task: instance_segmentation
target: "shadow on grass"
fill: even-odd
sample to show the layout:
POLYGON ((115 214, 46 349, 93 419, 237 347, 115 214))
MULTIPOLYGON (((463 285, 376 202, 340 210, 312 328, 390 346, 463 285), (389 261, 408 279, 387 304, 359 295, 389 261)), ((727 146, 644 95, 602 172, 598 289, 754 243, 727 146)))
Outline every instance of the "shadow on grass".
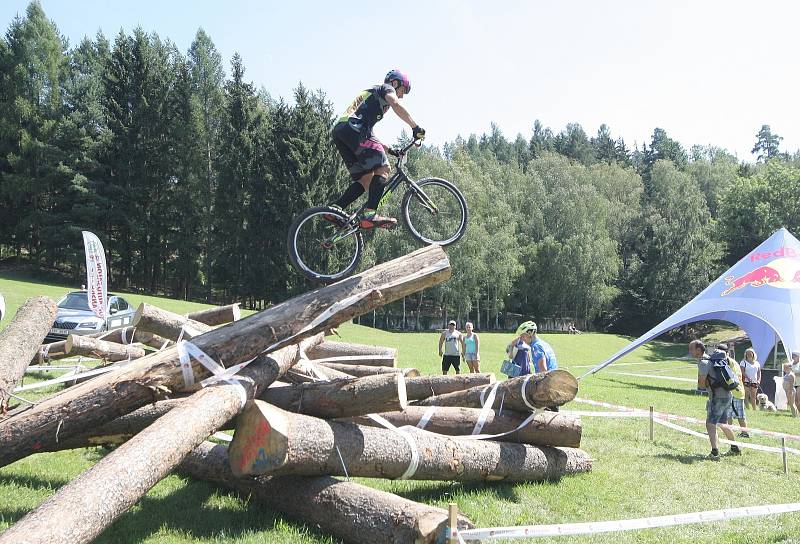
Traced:
POLYGON ((455 494, 470 494, 474 493, 489 496, 494 499, 516 502, 520 499, 516 491, 516 484, 512 483, 484 482, 452 483, 442 482, 427 486, 422 486, 403 491, 394 489, 393 493, 413 501, 426 503, 450 501, 455 494))
POLYGON ((165 530, 178 532, 194 539, 221 538, 225 540, 235 540, 247 534, 273 530, 278 525, 295 527, 299 532, 313 535, 321 540, 330 537, 311 526, 289 520, 279 513, 271 510, 257 501, 217 487, 210 483, 188 480, 184 486, 158 498, 145 497, 138 502, 134 510, 125 513, 99 536, 96 543, 110 543, 134 544, 165 530), (240 501, 230 508, 216 504, 206 504, 214 496, 240 497, 240 501))
POLYGON ((697 397, 698 396, 694 389, 681 389, 662 386, 658 386, 635 383, 612 379, 607 379, 606 381, 615 383, 624 386, 656 392, 664 392, 680 394, 693 397, 697 397))

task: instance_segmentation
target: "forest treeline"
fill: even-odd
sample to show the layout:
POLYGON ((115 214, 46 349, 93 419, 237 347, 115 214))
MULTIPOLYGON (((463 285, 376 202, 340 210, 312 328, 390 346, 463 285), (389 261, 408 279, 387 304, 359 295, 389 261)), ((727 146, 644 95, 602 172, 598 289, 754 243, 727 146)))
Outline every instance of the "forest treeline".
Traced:
MULTIPOLYGON (((226 64, 209 36, 201 29, 186 53, 168 39, 137 29, 110 39, 101 34, 71 46, 35 1, 22 16, 13 20, 0 44, 0 259, 61 273, 79 282, 84 263, 80 230, 93 230, 106 245, 112 286, 215 302, 240 301, 255 309, 279 301, 310 287, 288 264, 285 235, 292 218, 306 207, 326 202, 349 182, 328 134, 337 111, 323 92, 298 85, 290 99, 279 98, 248 81, 243 61, 237 54, 226 64)), ((688 150, 658 127, 647 144, 631 146, 604 125, 592 136, 575 122, 557 133, 533 119, 531 133, 510 139, 494 124, 486 134, 458 138, 440 148, 425 146, 413 154, 408 171, 413 176, 437 175, 454 181, 466 195, 471 215, 467 236, 448 251, 455 272, 451 281, 405 302, 406 311, 471 319, 484 328, 500 325, 505 311, 538 318, 566 317, 633 334, 651 326, 679 307, 780 226, 800 232, 800 154, 781 151, 781 138, 767 125, 754 129, 753 161, 741 161, 722 148, 694 146, 688 150)), ((389 259, 415 247, 405 233, 377 232, 369 238, 364 266, 389 259)), ((399 302, 385 311, 398 312, 399 302)))

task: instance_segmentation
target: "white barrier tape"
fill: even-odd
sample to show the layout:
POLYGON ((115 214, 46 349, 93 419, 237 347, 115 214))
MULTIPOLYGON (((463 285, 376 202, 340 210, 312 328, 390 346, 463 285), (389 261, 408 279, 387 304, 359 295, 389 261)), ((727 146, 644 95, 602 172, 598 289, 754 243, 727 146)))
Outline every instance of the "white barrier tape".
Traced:
POLYGON ((640 418, 649 417, 649 412, 612 412, 590 411, 567 411, 563 410, 559 412, 565 415, 588 417, 620 418, 640 418))
POLYGON ((451 532, 451 537, 458 538, 462 541, 471 541, 485 539, 504 539, 546 537, 569 535, 583 535, 667 527, 707 522, 724 521, 741 518, 780 514, 800 511, 800 503, 781 504, 730 508, 717 510, 634 519, 546 525, 539 525, 460 530, 456 529, 451 532))
MULTIPOLYGON (((749 449, 772 453, 777 453, 782 454, 782 448, 734 441, 726 439, 719 439, 720 442, 727 444, 749 449)), ((703 439, 708 439, 708 434, 692 430, 664 420, 654 418, 654 422, 668 428, 703 439)), ((796 455, 800 455, 800 450, 786 447, 786 451, 796 455)))
MULTIPOLYGON (((653 365, 662 366, 668 364, 674 364, 680 361, 652 361, 650 362, 642 362, 620 363, 614 363, 614 367, 625 366, 653 365)), ((596 365, 572 365, 566 367, 570 369, 585 368, 595 368, 596 365)), ((697 359, 691 359, 695 361, 697 359)))
MULTIPOLYGON (((736 430, 747 431, 745 432, 776 438, 785 438, 788 440, 800 441, 800 435, 796 435, 771 431, 752 428, 742 428, 721 424, 720 427, 726 427, 733 431, 736 430)), ((649 414, 649 412, 638 408, 634 408, 598 401, 575 397, 574 402, 595 406, 614 409, 619 411, 636 412, 643 412, 649 414)), ((706 421, 687 416, 680 416, 672 414, 659 412, 653 412, 654 417, 666 420, 679 421, 693 423, 704 426, 706 421)))
POLYGON ((377 414, 368 414, 368 417, 386 428, 391 430, 401 435, 407 442, 410 448, 411 457, 408 468, 406 470, 399 478, 401 480, 409 479, 416 473, 419 462, 419 454, 417 445, 415 440, 411 434, 405 430, 397 427, 381 416, 377 414))
POLYGON ((480 397, 482 408, 476 423, 471 434, 474 435, 478 435, 482 430, 488 416, 492 409, 500 382, 496 382, 490 389, 487 387, 482 390, 480 397), (489 390, 488 397, 484 398, 487 390, 489 390))
POLYGON ((420 420, 417 424, 416 427, 420 429, 424 429, 427 425, 430 419, 433 415, 437 408, 436 406, 429 406, 423 414, 420 420))
POLYGON ((648 374, 630 373, 622 372, 618 372, 608 371, 607 374, 635 377, 644 378, 649 378, 665 380, 684 382, 693 383, 697 383, 696 379, 667 376, 663 376, 648 374))
POLYGON ((53 385, 73 381, 77 378, 86 378, 106 373, 113 370, 117 370, 121 366, 117 365, 113 365, 111 366, 103 367, 76 374, 72 373, 53 379, 33 383, 15 388, 14 393, 44 388, 53 385))
POLYGON ((217 432, 212 435, 212 437, 221 441, 230 442, 231 442, 233 437, 231 435, 221 432, 217 432))
POLYGON ((86 369, 81 365, 62 366, 40 365, 31 365, 26 368, 26 373, 31 372, 40 372, 63 371, 69 371, 74 370, 77 368, 82 369, 86 369))
POLYGON ((180 341, 177 346, 181 368, 186 386, 188 387, 195 384, 194 373, 190 359, 190 357, 196 360, 213 374, 214 380, 205 380, 199 384, 204 387, 212 383, 223 381, 235 387, 240 396, 242 407, 246 404, 248 399, 246 391, 239 380, 223 377, 226 371, 226 369, 215 361, 198 347, 189 341, 180 341))

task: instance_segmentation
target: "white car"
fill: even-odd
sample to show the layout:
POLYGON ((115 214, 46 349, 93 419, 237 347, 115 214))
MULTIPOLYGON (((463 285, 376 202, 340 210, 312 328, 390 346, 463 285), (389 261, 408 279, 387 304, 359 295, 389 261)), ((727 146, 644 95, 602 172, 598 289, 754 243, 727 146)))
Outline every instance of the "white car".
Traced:
POLYGON ((78 335, 85 335, 130 326, 136 311, 124 298, 112 294, 108 294, 108 317, 104 319, 97 317, 89 307, 86 291, 73 291, 65 295, 57 304, 58 308, 56 319, 45 339, 46 343, 65 340, 69 334, 78 335))

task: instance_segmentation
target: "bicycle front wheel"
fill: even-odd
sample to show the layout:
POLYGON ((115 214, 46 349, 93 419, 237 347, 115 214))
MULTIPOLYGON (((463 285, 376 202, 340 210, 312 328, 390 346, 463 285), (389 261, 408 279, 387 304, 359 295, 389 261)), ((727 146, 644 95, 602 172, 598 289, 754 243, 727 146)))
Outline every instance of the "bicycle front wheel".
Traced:
POLYGON ((425 178, 411 184, 404 195, 401 205, 402 217, 406 227, 415 239, 425 244, 438 244, 444 246, 451 245, 460 239, 466 231, 468 216, 467 204, 464 197, 457 187, 448 181, 438 178, 425 178))
POLYGON ((324 283, 332 283, 352 275, 358 266, 363 250, 363 238, 358 226, 347 224, 348 217, 338 210, 327 207, 315 207, 307 210, 297 217, 290 227, 287 242, 290 260, 297 270, 312 281, 324 283))

